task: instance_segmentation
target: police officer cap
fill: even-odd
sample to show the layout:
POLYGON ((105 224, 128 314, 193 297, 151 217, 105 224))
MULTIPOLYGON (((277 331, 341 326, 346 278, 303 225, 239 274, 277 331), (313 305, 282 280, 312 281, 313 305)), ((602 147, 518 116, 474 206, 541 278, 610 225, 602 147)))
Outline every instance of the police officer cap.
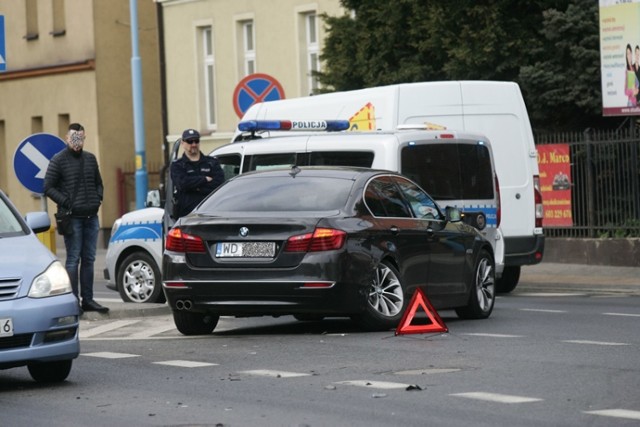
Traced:
POLYGON ((194 129, 188 129, 183 132, 182 136, 182 140, 187 141, 193 139, 197 139, 201 138, 199 132, 194 129))

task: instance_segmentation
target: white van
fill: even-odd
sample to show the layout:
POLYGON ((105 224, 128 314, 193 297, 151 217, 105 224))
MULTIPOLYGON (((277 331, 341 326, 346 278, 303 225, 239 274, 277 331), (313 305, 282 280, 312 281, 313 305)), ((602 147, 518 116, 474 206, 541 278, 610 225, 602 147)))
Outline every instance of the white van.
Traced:
MULTIPOLYGON (((236 137, 236 142, 215 149, 210 155, 216 157, 225 173, 226 179, 242 173, 273 168, 299 166, 355 166, 399 172, 415 181, 431 195, 442 208, 450 206, 459 208, 463 214, 464 221, 478 229, 493 246, 497 277, 501 275, 504 267, 504 242, 500 229, 500 197, 490 141, 483 135, 444 130, 424 130, 424 125, 413 125, 408 129, 393 131, 347 132, 324 132, 327 121, 315 120, 297 121, 259 120, 242 122, 238 126, 245 132, 236 137)), ((345 121, 329 121, 329 125, 341 125, 346 130, 351 125, 345 121)))
MULTIPOLYGON (((515 288, 519 279, 521 266, 539 263, 542 259, 544 248, 542 197, 539 188, 539 176, 536 150, 526 107, 518 85, 512 82, 480 81, 432 82, 409 83, 260 103, 253 106, 245 113, 242 121, 291 118, 296 120, 333 119, 350 120, 352 130, 395 130, 401 125, 426 123, 448 129, 483 134, 491 141, 500 190, 502 214, 500 225, 505 241, 505 268, 496 288, 500 291, 509 292, 515 288)), ((236 140, 242 132, 236 131, 236 140)))

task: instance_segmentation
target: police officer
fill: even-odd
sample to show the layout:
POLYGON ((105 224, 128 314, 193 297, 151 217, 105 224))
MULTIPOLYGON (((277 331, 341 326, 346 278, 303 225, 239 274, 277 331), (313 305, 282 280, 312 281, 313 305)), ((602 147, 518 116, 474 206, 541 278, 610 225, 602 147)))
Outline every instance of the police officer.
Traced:
POLYGON ((192 211, 201 201, 224 181, 224 174, 216 158, 204 155, 200 150, 200 133, 193 129, 186 129, 182 135, 183 156, 172 162, 170 170, 172 181, 177 192, 176 197, 176 205, 174 209, 176 220, 192 211))

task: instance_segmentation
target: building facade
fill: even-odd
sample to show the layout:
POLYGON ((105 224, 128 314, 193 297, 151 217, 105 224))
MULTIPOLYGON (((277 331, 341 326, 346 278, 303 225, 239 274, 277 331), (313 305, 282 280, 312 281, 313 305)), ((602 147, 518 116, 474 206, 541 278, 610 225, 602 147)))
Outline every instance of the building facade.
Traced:
MULTIPOLYGON (((101 226, 107 234, 125 203, 126 209, 135 208, 135 189, 127 194, 122 178, 124 172, 135 170, 135 152, 131 74, 130 0, 2 0, 0 4, 0 15, 4 16, 5 30, 6 70, 0 73, 0 188, 7 193, 22 212, 46 209, 53 215, 55 205, 27 189, 19 181, 13 166, 14 153, 22 141, 35 133, 48 133, 64 138, 69 123, 80 122, 85 126, 87 137, 85 148, 96 155, 105 185, 105 197, 99 213, 101 226)), ((153 0, 140 0, 138 4, 139 49, 142 70, 147 169, 151 172, 161 164, 164 135, 162 123, 157 7, 153 0)))
POLYGON ((169 141, 177 139, 184 128, 193 127, 201 132, 202 151, 207 152, 230 141, 239 120, 234 92, 245 77, 256 73, 268 75, 280 85, 286 98, 309 96, 318 86, 311 72, 322 68, 319 58, 325 36, 325 29, 320 16, 325 13, 333 17, 345 13, 339 0, 321 0, 313 2, 306 0, 155 0, 162 6, 164 51, 166 68, 166 94, 169 141))

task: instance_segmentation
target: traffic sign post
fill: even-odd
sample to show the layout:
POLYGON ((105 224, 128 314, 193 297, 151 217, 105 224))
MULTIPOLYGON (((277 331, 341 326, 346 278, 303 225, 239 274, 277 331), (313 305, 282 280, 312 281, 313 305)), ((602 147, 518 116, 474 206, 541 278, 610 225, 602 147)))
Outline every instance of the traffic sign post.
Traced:
POLYGON ((5 31, 4 16, 0 14, 0 72, 6 71, 6 57, 5 36, 5 31))
POLYGON ((44 133, 40 133, 29 136, 18 145, 14 154, 13 164, 15 173, 20 183, 33 193, 44 194, 44 179, 50 160, 55 154, 64 149, 66 145, 64 141, 55 135, 44 133))
POLYGON ((239 82, 234 91, 233 98, 233 104, 236 114, 241 118, 244 114, 253 104, 266 101, 280 100, 285 98, 284 91, 279 82, 274 78, 266 74, 256 73, 245 77, 239 82))

